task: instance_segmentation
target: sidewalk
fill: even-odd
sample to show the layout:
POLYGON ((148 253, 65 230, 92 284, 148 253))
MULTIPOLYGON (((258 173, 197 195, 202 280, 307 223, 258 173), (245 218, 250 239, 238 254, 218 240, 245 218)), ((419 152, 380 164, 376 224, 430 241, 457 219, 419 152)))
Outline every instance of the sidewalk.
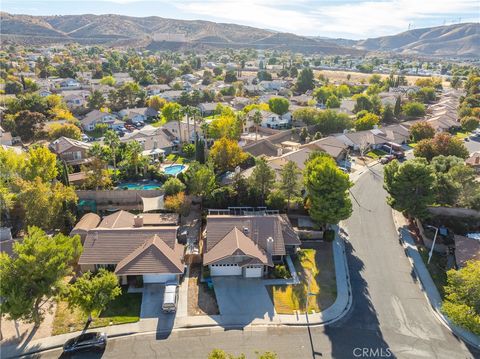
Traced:
POLYGON ((430 302, 432 308, 439 319, 443 321, 455 335, 459 337, 466 342, 475 347, 480 348, 480 337, 456 325, 441 311, 442 301, 439 291, 434 283, 413 239, 408 230, 408 224, 404 216, 398 211, 392 210, 394 222, 403 242, 406 252, 419 279, 423 290, 430 302))
MULTIPOLYGON (((335 239, 332 244, 334 257, 337 288, 337 297, 334 303, 327 309, 319 313, 308 314, 308 319, 305 314, 282 315, 276 314, 270 319, 259 318, 246 321, 244 317, 235 315, 191 316, 184 315, 187 305, 186 299, 179 302, 179 312, 176 316, 173 331, 206 327, 223 329, 240 328, 260 326, 302 326, 306 325, 317 326, 330 324, 342 318, 350 309, 352 302, 352 294, 344 243, 343 239, 339 236, 337 227, 335 239)), ((32 341, 23 347, 18 347, 16 343, 3 343, 0 348, 1 358, 9 358, 61 347, 67 340, 80 334, 80 332, 73 332, 32 341)), ((97 331, 103 331, 110 337, 118 337, 143 333, 156 333, 161 326, 157 318, 147 318, 135 323, 125 324, 93 329, 97 331)), ((179 289, 182 293, 188 290, 188 281, 186 280, 179 289)), ((291 278, 292 282, 299 279, 291 278)))

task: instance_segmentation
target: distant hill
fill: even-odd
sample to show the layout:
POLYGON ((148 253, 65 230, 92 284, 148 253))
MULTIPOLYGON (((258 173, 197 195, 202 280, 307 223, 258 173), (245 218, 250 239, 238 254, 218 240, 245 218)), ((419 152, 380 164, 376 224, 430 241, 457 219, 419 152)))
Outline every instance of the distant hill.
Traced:
MULTIPOLYGON (((8 42, 28 44, 42 44, 76 42, 83 44, 125 45, 158 49, 166 48, 171 49, 189 48, 228 47, 236 48, 247 47, 265 48, 327 54, 349 54, 353 50, 334 43, 300 36, 288 33, 284 33, 240 25, 219 23, 196 20, 192 21, 161 18, 156 16, 141 18, 117 15, 89 15, 43 16, 15 15, 4 13, 0 14, 2 24, 1 35, 3 41, 8 42)), ((355 54, 362 51, 354 49, 355 54)))
POLYGON ((450 56, 477 57, 480 52, 480 24, 470 23, 411 30, 395 35, 368 39, 359 41, 343 39, 331 39, 318 36, 310 37, 234 24, 218 23, 208 21, 167 19, 155 16, 141 18, 117 15, 81 15, 47 16, 13 15, 0 11, 2 42, 33 45, 76 42, 84 45, 101 44, 112 46, 130 46, 138 48, 179 50, 188 48, 203 49, 223 47, 236 48, 254 48, 288 50, 299 52, 331 55, 360 54, 370 51, 391 52, 407 55, 450 56))
POLYGON ((402 54, 412 54, 438 56, 480 57, 480 24, 476 23, 464 23, 452 25, 410 30, 396 35, 368 39, 359 41, 354 45, 356 48, 368 51, 377 51, 394 52, 402 54))

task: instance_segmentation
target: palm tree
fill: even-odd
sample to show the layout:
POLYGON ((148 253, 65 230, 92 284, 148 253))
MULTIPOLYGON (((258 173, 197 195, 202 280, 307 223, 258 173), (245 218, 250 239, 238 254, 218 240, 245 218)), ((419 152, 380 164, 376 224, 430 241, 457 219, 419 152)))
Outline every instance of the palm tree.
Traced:
POLYGON ((135 141, 129 141, 128 143, 127 141, 126 149, 125 153, 127 158, 127 163, 129 163, 133 165, 135 169, 135 175, 138 175, 138 169, 139 165, 142 161, 142 157, 141 152, 142 152, 142 148, 139 142, 135 141))
POLYGON ((119 137, 116 132, 115 132, 111 130, 107 130, 104 137, 104 143, 108 146, 109 146, 111 150, 111 154, 113 162, 114 172, 114 176, 116 179, 117 172, 116 161, 116 157, 118 149, 119 144, 120 146, 120 141, 119 137))
POLYGON ((190 143, 190 118, 193 114, 193 112, 194 108, 192 107, 193 106, 187 105, 181 108, 181 114, 186 117, 187 123, 187 142, 190 143))
POLYGON ((260 111, 258 110, 256 110, 252 117, 252 119, 255 125, 255 131, 256 135, 255 137, 255 141, 257 141, 258 133, 258 128, 262 121, 262 116, 260 111))

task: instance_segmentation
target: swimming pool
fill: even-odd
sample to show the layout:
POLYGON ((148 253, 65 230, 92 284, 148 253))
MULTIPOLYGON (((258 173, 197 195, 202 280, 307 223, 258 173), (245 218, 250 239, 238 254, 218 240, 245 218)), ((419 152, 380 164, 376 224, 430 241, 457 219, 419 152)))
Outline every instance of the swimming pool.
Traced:
POLYGON ((117 189, 138 190, 153 190, 160 189, 162 184, 158 182, 150 181, 146 182, 130 182, 120 183, 117 187, 117 189))
POLYGON ((164 173, 168 175, 176 176, 177 175, 186 169, 186 166, 184 165, 168 165, 164 167, 163 166, 164 173))

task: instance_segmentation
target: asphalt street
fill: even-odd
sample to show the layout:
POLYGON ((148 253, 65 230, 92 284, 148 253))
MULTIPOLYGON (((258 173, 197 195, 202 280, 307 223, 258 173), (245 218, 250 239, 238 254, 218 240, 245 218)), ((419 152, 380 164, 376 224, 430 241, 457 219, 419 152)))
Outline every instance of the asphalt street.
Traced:
MULTIPOLYGON (((390 208, 386 202, 386 194, 382 187, 381 165, 377 165, 358 180, 352 190, 354 209, 353 216, 342 225, 348 236, 347 253, 353 293, 353 304, 350 312, 338 322, 325 327, 305 328, 274 327, 236 330, 199 329, 175 332, 165 338, 154 334, 134 336, 110 340, 104 353, 84 355, 78 357, 131 358, 206 358, 211 349, 220 348, 236 355, 244 352, 248 358, 256 358, 256 352, 273 351, 281 358, 441 358, 449 359, 480 358, 480 353, 468 347, 453 335, 434 315, 425 296, 420 287, 402 247, 399 243, 390 208)), ((57 350, 42 354, 41 358, 59 358, 61 351, 57 350)))

